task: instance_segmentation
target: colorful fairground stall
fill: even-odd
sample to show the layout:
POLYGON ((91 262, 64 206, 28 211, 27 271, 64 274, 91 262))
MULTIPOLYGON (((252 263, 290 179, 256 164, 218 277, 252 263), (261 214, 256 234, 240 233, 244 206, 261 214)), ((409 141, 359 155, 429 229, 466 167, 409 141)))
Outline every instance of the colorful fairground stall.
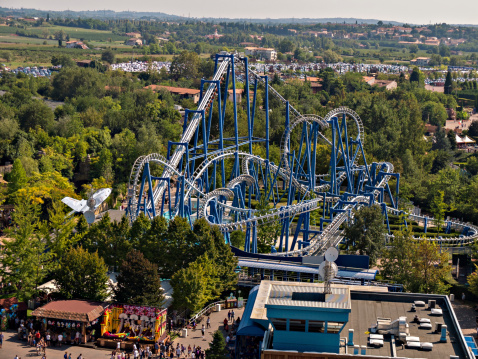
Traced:
POLYGON ((62 334, 65 343, 72 343, 78 334, 79 338, 79 342, 84 343, 95 337, 95 332, 98 327, 99 330, 100 318, 108 304, 98 302, 75 300, 63 300, 50 302, 32 312, 32 315, 42 322, 42 331, 53 333, 62 334))
POLYGON ((14 322, 16 317, 22 318, 26 316, 27 307, 26 303, 22 302, 18 302, 17 298, 8 298, 6 299, 0 299, 0 331, 4 331, 8 329, 14 327, 14 322))
POLYGON ((102 339, 99 340, 99 344, 103 346, 111 346, 111 340, 117 341, 120 340, 125 342, 124 346, 125 348, 135 342, 146 344, 154 344, 154 342, 164 338, 166 335, 167 309, 119 304, 112 304, 104 312, 101 327, 101 333, 102 339))

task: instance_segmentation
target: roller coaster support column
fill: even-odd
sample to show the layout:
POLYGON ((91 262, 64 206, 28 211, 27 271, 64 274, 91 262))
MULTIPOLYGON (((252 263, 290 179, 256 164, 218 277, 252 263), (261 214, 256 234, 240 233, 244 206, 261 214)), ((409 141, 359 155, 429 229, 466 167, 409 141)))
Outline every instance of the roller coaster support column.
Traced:
MULTIPOLYGON (((283 244, 285 239, 285 247, 287 251, 288 245, 289 236, 290 222, 291 218, 287 216, 287 217, 283 219, 284 223, 282 227, 281 236, 280 234, 279 252, 282 252, 284 247, 283 244)), ((292 185, 292 179, 294 176, 293 165, 295 161, 295 150, 293 154, 289 155, 289 161, 292 165, 290 167, 290 177, 288 190, 287 201, 287 206, 291 206, 294 197, 295 189, 292 185)))
POLYGON ((249 153, 252 154, 252 137, 253 131, 251 115, 250 106, 249 85, 249 76, 248 59, 249 58, 245 57, 243 58, 245 70, 245 86, 243 96, 245 96, 246 100, 246 106, 248 125, 248 133, 249 149, 249 153))
MULTIPOLYGON (((163 181, 166 182, 168 190, 168 210, 170 217, 171 215, 171 201, 170 182, 170 178, 158 177, 152 177, 153 180, 157 180, 159 185, 159 182, 163 181)), ((163 216, 164 212, 164 204, 166 195, 166 191, 164 191, 163 194, 161 201, 161 209, 160 216, 163 216)))
POLYGON ((265 141, 266 145, 266 160, 269 160, 269 101, 268 99, 269 95, 268 80, 268 76, 262 76, 265 82, 265 113, 266 123, 265 127, 266 133, 265 141))
POLYGON ((252 240, 251 253, 258 253, 257 246, 257 227, 258 225, 257 220, 252 227, 252 240))
MULTIPOLYGON (((150 170, 149 162, 147 162, 144 167, 141 185, 138 197, 138 200, 139 204, 136 210, 136 216, 138 216, 141 207, 140 202, 141 204, 141 199, 143 195, 144 187, 146 180, 148 181, 148 201, 151 201, 151 207, 154 218, 156 216, 155 205, 153 199, 153 189, 151 177, 150 170)), ((145 199, 143 210, 145 215, 147 214, 147 200, 145 199)))
POLYGON ((335 122, 332 118, 332 120, 327 121, 331 126, 332 134, 331 157, 330 166, 331 176, 330 185, 331 189, 330 190, 331 194, 338 194, 338 191, 336 179, 336 131, 335 122))
MULTIPOLYGON (((218 113, 219 117, 218 122, 219 134, 219 138, 218 149, 223 151, 224 147, 223 133, 224 119, 224 114, 221 110, 222 106, 222 101, 220 81, 201 80, 201 99, 202 97, 203 89, 203 85, 206 84, 211 83, 216 85, 218 106, 218 113)), ((210 106, 209 113, 208 129, 207 134, 208 132, 207 138, 209 142, 212 119, 213 110, 214 102, 212 102, 210 106)), ((220 159, 221 167, 221 187, 225 187, 225 180, 226 182, 225 173, 225 168, 224 159, 220 159)))
POLYGON ((181 217, 185 217, 184 195, 184 186, 185 180, 184 176, 179 176, 178 179, 178 189, 176 193, 176 197, 177 199, 179 193, 179 200, 178 215, 181 217))
MULTIPOLYGON (((286 101, 285 111, 286 109, 285 116, 285 131, 287 132, 289 131, 290 121, 290 110, 289 101, 286 101)), ((283 188, 285 191, 286 182, 287 181, 283 180, 283 188)), ((289 149, 290 147, 290 137, 287 144, 288 146, 289 149)), ((293 166, 293 162, 288 162, 291 163, 292 163, 293 166)))
POLYGON ((382 203, 384 202, 380 203, 382 209, 382 213, 385 219, 387 227, 388 234, 391 234, 389 222, 387 210, 387 207, 386 203, 382 203))

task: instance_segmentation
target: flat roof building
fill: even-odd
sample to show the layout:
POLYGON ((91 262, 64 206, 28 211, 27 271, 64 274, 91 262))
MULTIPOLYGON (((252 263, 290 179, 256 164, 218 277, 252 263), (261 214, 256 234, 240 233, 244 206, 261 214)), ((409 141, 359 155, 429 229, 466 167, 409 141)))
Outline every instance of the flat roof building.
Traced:
POLYGON ((385 287, 351 286, 332 284, 331 294, 324 294, 324 283, 263 281, 251 291, 243 317, 237 331, 236 350, 236 358, 248 357, 265 359, 294 358, 314 359, 351 358, 359 354, 363 358, 474 358, 469 350, 448 297, 444 295, 404 293, 389 293, 385 287))

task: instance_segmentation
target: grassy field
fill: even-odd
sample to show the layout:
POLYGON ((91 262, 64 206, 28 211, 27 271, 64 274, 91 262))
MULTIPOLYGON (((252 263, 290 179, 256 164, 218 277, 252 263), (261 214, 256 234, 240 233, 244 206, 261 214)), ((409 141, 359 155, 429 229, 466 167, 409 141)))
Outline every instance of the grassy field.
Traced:
POLYGON ((63 30, 68 36, 69 34, 71 40, 78 40, 82 39, 86 41, 108 42, 110 38, 113 41, 125 41, 127 37, 115 34, 111 31, 78 28, 72 27, 49 25, 45 26, 20 28, 5 26, 0 26, 0 34, 15 34, 19 31, 24 31, 29 34, 38 35, 43 38, 53 36, 57 32, 63 30))
POLYGON ((20 44, 22 45, 27 44, 42 45, 46 40, 48 45, 53 46, 57 46, 59 41, 55 40, 50 40, 34 38, 20 36, 14 35, 0 35, 0 44, 5 43, 12 44, 20 44))

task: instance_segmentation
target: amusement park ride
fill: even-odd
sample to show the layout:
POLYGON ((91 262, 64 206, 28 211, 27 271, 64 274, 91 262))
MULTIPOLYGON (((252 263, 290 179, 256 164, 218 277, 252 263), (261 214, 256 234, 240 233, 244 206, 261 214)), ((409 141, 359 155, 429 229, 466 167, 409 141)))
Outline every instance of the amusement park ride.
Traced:
MULTIPOLYGON (((406 226, 408 220, 420 221, 424 226, 425 233, 431 218, 407 214, 398 208, 399 174, 393 172, 393 164, 386 162, 367 164, 364 152, 364 128, 358 115, 344 106, 333 110, 323 118, 315 115, 302 115, 268 84, 268 77, 259 75, 249 67, 247 58, 225 52, 216 55, 213 80, 202 80, 199 105, 196 110, 186 110, 181 141, 169 143, 167 159, 156 153, 139 157, 133 165, 129 183, 127 216, 132 223, 142 211, 147 217, 164 216, 171 218, 178 216, 185 217, 192 223, 197 218, 203 217, 211 224, 218 225, 228 243, 230 232, 241 229, 246 235, 245 252, 257 253, 257 240, 258 226, 271 221, 280 222, 281 230, 275 246, 271 248, 270 257, 323 255, 328 248, 337 246, 343 238, 343 224, 353 219, 353 209, 376 204, 380 204, 391 237, 387 214, 402 215, 406 226), (273 97, 281 103, 285 129, 282 139, 279 163, 269 162, 270 139, 269 132, 270 101, 273 97), (236 93, 238 80, 242 83, 246 94, 243 99, 247 114, 247 136, 239 136, 236 93), (234 136, 230 138, 223 137, 227 102, 232 102, 234 117, 234 136), (328 145, 329 166, 327 173, 318 173, 318 146, 328 145), (265 134, 254 134, 254 122, 260 110, 265 112, 265 134), (254 143, 260 143, 265 149, 265 158, 253 153, 254 143), (273 204, 270 210, 261 212, 254 208, 258 202, 273 204), (392 177, 395 181, 393 192, 390 186, 392 177), (228 90, 232 90, 232 96, 228 98, 228 90), (251 89, 252 99, 246 93, 251 89), (262 97, 257 90, 260 85, 262 97)), ((478 228, 461 222, 446 221, 446 233, 456 229, 463 234, 455 238, 438 238, 432 240, 459 243, 467 243, 478 239, 478 228)))

